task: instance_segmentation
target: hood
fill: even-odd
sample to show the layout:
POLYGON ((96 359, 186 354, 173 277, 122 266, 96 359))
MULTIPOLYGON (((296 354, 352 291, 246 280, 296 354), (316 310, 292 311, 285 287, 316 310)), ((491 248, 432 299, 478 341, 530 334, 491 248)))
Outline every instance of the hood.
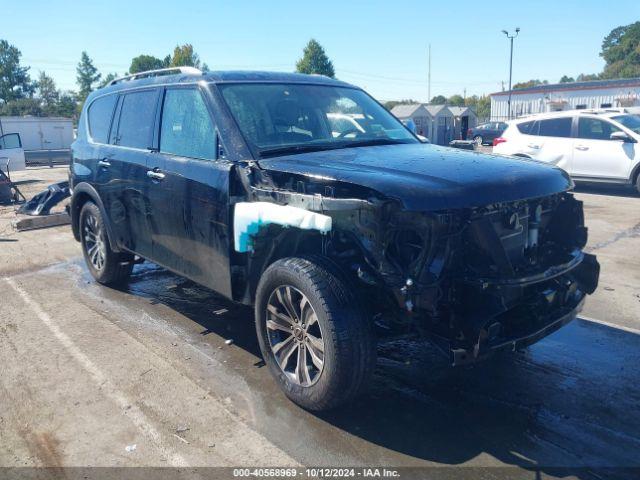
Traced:
POLYGON ((493 203, 521 200, 546 196, 571 189, 573 184, 568 174, 561 169, 528 159, 484 154, 457 149, 421 144, 407 144, 349 148, 290 155, 259 160, 259 164, 263 169, 308 176, 318 176, 324 179, 350 183, 372 189, 389 198, 398 200, 408 211, 429 211, 483 206, 493 203))

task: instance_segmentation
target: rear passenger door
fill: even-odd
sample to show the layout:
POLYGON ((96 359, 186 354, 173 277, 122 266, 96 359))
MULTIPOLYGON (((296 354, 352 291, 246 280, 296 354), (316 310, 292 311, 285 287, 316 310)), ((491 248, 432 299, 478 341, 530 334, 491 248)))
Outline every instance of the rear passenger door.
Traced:
POLYGON ((527 151, 533 158, 559 167, 570 173, 572 168, 573 144, 573 140, 571 137, 573 117, 568 116, 564 117, 550 118, 537 121, 532 125, 526 144, 527 151))
POLYGON ((118 245, 145 258, 153 259, 152 240, 153 224, 158 214, 156 205, 152 205, 149 196, 149 184, 147 174, 147 165, 153 142, 160 92, 159 87, 126 92, 120 95, 110 138, 110 143, 99 163, 100 193, 118 245))
POLYGON ((151 184, 151 199, 161 213, 154 223, 153 244, 153 257, 156 262, 174 271, 227 296, 231 297, 231 285, 229 267, 229 198, 228 192, 229 178, 232 163, 218 156, 218 142, 214 120, 207 104, 206 91, 196 86, 181 87, 167 87, 164 94, 159 121, 158 151, 150 156, 151 184))

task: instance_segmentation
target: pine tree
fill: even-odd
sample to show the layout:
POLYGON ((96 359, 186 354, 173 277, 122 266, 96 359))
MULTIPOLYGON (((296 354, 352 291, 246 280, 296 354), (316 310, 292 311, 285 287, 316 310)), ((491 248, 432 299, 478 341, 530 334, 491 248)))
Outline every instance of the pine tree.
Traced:
POLYGON ((329 77, 334 78, 335 74, 334 68, 332 62, 330 61, 323 48, 315 39, 311 39, 303 50, 303 56, 296 64, 296 71, 299 73, 324 75, 329 77))
POLYGON ((77 83, 79 87, 78 95, 82 102, 86 99, 86 98, 93 90, 93 85, 101 80, 101 75, 93 64, 93 62, 85 50, 81 55, 81 59, 77 67, 77 83))

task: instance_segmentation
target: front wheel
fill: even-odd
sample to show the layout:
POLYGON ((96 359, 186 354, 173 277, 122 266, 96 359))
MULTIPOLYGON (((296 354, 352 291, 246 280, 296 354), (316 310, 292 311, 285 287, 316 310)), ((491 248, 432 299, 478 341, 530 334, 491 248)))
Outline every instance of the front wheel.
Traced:
POLYGON ((636 176, 635 187, 638 194, 640 194, 640 173, 637 175, 636 176))
POLYGON ((111 285, 120 283, 131 275, 133 265, 133 259, 130 255, 114 252, 110 247, 108 236, 100 210, 94 202, 88 202, 83 205, 80 214, 80 223, 81 243, 84 257, 89 270, 96 281, 102 284, 111 285))
POLYGON ((482 136, 478 135, 474 137, 473 136, 473 141, 475 144, 475 145, 479 146, 483 145, 483 140, 482 136))
POLYGON ((264 273, 257 289, 255 309, 257 335, 264 360, 285 394, 296 403, 307 409, 317 411, 330 409, 351 400, 364 390, 375 365, 375 349, 371 324, 365 320, 355 298, 341 277, 340 273, 334 265, 321 258, 287 258, 274 262, 264 273))

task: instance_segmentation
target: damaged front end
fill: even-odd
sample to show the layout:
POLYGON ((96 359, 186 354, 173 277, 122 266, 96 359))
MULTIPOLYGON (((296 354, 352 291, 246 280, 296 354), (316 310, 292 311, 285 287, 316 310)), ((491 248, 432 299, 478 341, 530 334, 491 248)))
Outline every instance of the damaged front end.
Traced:
MULTIPOLYGON (((415 333, 434 339, 455 365, 470 363, 501 349, 513 350, 533 343, 574 319, 588 294, 593 293, 598 283, 599 266, 594 256, 583 252, 587 237, 581 202, 565 192, 538 198, 449 211, 423 212, 408 211, 397 201, 378 195, 375 191, 342 182, 255 170, 249 201, 240 207, 260 220, 250 222, 251 244, 249 255, 241 255, 247 243, 236 244, 236 285, 247 286, 240 296, 248 299, 260 273, 273 259, 294 254, 319 254, 331 258, 352 278, 351 284, 359 293, 364 308, 377 325, 392 332, 415 333), (267 204, 268 219, 256 214, 263 202, 267 204)), ((243 232, 234 231, 238 239, 243 232)))

